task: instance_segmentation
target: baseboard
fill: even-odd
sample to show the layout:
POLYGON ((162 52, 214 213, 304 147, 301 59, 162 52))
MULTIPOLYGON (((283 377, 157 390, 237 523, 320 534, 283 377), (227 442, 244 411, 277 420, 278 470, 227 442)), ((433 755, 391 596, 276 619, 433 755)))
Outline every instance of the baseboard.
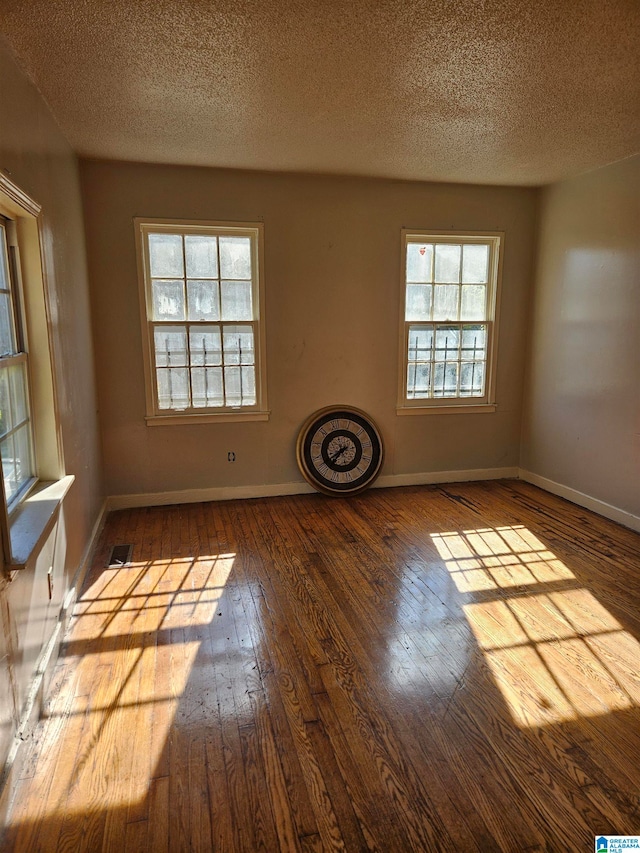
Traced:
POLYGON ((79 590, 81 589, 91 564, 93 553, 105 523, 107 515, 109 511, 108 503, 108 499, 104 499, 93 527, 86 547, 69 589, 63 603, 62 613, 66 615, 71 613, 76 602, 79 590))
POLYGON ((585 508, 586 508, 635 531, 640 533, 640 517, 569 487, 524 469, 519 469, 519 478, 585 508))
MULTIPOLYGON (((313 493, 314 489, 304 481, 286 483, 182 490, 152 493, 111 496, 107 498, 107 511, 140 507, 187 503, 267 497, 313 493)), ((378 478, 373 487, 377 488, 493 479, 514 478, 518 477, 518 469, 514 467, 504 468, 480 469, 404 474, 385 475, 378 478)))
POLYGON ((314 489, 305 482, 260 485, 218 487, 160 492, 111 496, 107 498, 107 507, 108 511, 149 506, 243 499, 312 493, 314 489))
POLYGON ((513 479, 518 477, 519 468, 515 467, 505 467, 503 468, 475 469, 405 474, 396 474, 380 476, 374 485, 375 488, 381 488, 402 486, 440 484, 459 482, 467 482, 497 479, 513 479))

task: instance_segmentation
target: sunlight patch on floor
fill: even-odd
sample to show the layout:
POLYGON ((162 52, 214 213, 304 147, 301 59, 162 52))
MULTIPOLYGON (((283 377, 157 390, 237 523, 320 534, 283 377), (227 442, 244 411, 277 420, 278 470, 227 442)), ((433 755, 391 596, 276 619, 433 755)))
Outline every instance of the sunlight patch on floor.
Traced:
POLYGON ((572 579, 573 573, 529 531, 522 524, 507 527, 489 528, 431 535, 433 542, 459 591, 464 593, 521 586, 572 579))
POLYGON ((494 680, 500 689, 514 720, 521 726, 539 726, 580 717, 601 715, 640 706, 640 680, 637 663, 640 659, 640 645, 589 590, 579 586, 574 574, 541 541, 522 525, 442 533, 431 537, 456 587, 469 600, 461 605, 479 647, 483 652, 494 680))
POLYGON ((136 622, 145 621, 145 630, 163 630, 209 623, 224 589, 233 566, 235 554, 222 554, 217 556, 136 562, 124 568, 106 570, 94 584, 86 590, 79 600, 75 611, 73 641, 120 636, 135 631, 136 622), (197 580, 204 576, 207 581, 203 584, 197 580))
MULTIPOLYGON (((70 661, 77 658, 73 671, 75 690, 73 699, 62 708, 49 708, 44 739, 51 738, 50 753, 53 762, 66 748, 75 760, 62 764, 65 770, 51 782, 49 814, 84 813, 98 801, 101 809, 129 806, 143 801, 148 794, 151 780, 168 745, 168 734, 185 693, 203 641, 193 639, 193 631, 213 622, 234 564, 235 553, 190 558, 139 562, 117 569, 105 569, 79 599, 63 655, 70 661), (60 719, 64 719, 67 741, 58 739, 60 719)), ((27 821, 30 816, 17 810, 16 818, 27 821)))

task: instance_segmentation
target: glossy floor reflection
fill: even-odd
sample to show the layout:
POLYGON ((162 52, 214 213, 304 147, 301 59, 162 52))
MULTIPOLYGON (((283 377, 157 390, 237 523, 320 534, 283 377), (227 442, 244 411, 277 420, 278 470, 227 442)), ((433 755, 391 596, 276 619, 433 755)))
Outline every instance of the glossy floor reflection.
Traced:
POLYGON ((635 756, 640 753, 639 663, 640 537, 525 484, 495 483, 370 491, 348 500, 309 496, 126 511, 110 516, 61 654, 46 712, 30 741, 2 850, 145 851, 208 850, 554 851, 591 849, 594 835, 639 831, 640 791, 635 756), (111 546, 132 541, 133 565, 104 569, 111 546))
POLYGON ((640 644, 587 589, 581 587, 574 574, 523 525, 434 534, 432 539, 460 593, 482 593, 482 601, 462 605, 464 612, 516 722, 526 725, 539 725, 640 706, 640 644))

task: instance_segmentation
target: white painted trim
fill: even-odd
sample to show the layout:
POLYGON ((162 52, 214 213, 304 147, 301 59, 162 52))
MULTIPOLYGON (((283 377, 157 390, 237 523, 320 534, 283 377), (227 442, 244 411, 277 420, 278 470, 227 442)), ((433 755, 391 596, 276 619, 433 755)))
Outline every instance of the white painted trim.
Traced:
MULTIPOLYGON (((264 248, 264 221, 240 223, 236 222, 175 220, 135 217, 136 247, 141 328, 143 340, 143 360, 146 395, 146 426, 174 425, 178 424, 233 421, 265 421, 269 419, 267 390, 264 248), (159 409, 156 383, 154 330, 159 321, 153 318, 152 283, 148 236, 155 231, 182 236, 210 234, 220 237, 232 235, 247 237, 251 242, 251 281, 253 300, 253 315, 251 320, 241 321, 253 327, 256 383, 256 404, 250 412, 248 406, 242 411, 231 408, 202 410, 191 408, 185 411, 159 409)), ((195 324, 206 321, 186 320, 180 323, 195 324)), ((222 326, 223 320, 211 320, 212 324, 222 326)))
POLYGON ((524 469, 519 469, 519 478, 523 480, 570 501, 629 528, 640 533, 640 517, 569 487, 524 469))
POLYGON ((10 540, 12 560, 6 567, 11 572, 28 568, 33 568, 45 542, 58 520, 60 508, 75 479, 75 475, 69 475, 53 482, 39 482, 10 517, 10 540))
POLYGON ((385 475, 378 478, 373 487, 377 488, 417 485, 439 484, 459 482, 466 482, 497 479, 512 479, 517 478, 519 469, 514 467, 460 470, 407 474, 401 474, 385 475))
POLYGON ((200 502, 255 498, 310 493, 315 491, 312 487, 301 481, 299 482, 264 485, 231 486, 137 494, 111 496, 107 498, 107 507, 109 511, 139 507, 200 502))
MULTIPOLYGON (((314 489, 303 481, 277 484, 217 487, 141 494, 119 495, 107 497, 107 507, 108 511, 139 507, 198 502, 254 498, 313 493, 314 489)), ((519 475, 516 467, 503 468, 386 475, 379 477, 372 488, 383 488, 400 486, 510 478, 515 478, 519 475)))
POLYGON ((17 213, 17 215, 23 215, 24 211, 36 218, 41 214, 41 206, 17 186, 7 174, 0 171, 0 192, 7 197, 14 208, 13 212, 17 213))
MULTIPOLYGON (((486 413, 496 408, 497 349, 505 233, 501 231, 473 232, 446 231, 402 228, 400 285, 398 382, 397 414, 409 414, 411 408, 416 407, 421 415, 430 410, 437 411, 441 406, 447 409, 447 413, 453 413, 462 399, 466 402, 459 405, 460 409, 467 412, 472 409, 482 412, 481 406, 486 406, 486 413), (420 325, 422 321, 410 321, 406 319, 406 303, 407 289, 406 268, 407 246, 417 243, 466 245, 489 244, 490 248, 485 319, 477 321, 487 327, 485 368, 486 376, 485 394, 478 398, 427 398, 416 401, 409 400, 407 396, 407 371, 409 344, 409 329, 411 325, 420 325)), ((444 322, 432 320, 424 323, 438 324, 444 322)), ((436 262, 434 253, 432 264, 436 262)))
POLYGON ((89 540, 64 601, 62 609, 63 614, 71 613, 77 599, 78 593, 82 586, 88 571, 90 567, 94 551, 103 528, 109 511, 108 501, 105 497, 103 501, 90 535, 89 540))
POLYGON ((194 414, 164 416, 160 415, 146 416, 145 421, 148 427, 162 426, 189 425, 208 423, 242 422, 257 421, 268 421, 270 416, 270 411, 243 411, 239 410, 236 412, 227 411, 219 413, 212 413, 200 415, 194 414))

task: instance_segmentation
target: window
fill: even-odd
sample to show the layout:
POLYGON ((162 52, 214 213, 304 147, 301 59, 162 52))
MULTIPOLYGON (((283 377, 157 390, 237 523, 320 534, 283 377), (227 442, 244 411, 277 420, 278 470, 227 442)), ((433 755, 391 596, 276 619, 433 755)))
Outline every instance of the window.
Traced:
POLYGON ((65 472, 53 370, 54 363, 50 330, 51 305, 43 267, 40 235, 41 207, 0 171, 0 446, 3 474, 0 490, 0 524, 1 556, 5 572, 11 572, 34 564, 59 518, 62 503, 75 478, 65 472))
POLYGON ((18 284, 19 267, 17 253, 17 239, 14 222, 0 216, 0 440, 5 500, 9 512, 34 480, 33 440, 30 411, 26 331, 22 322, 23 310, 20 290, 18 284))
POLYGON ((215 223, 171 223, 164 221, 137 220, 139 257, 143 290, 142 312, 147 388, 147 423, 183 423, 195 420, 217 420, 266 419, 264 336, 264 291, 262 271, 262 226, 215 223))
POLYGON ((402 413, 475 408, 494 410, 496 314, 498 286, 500 235, 466 236, 438 235, 403 231, 403 278, 401 317, 401 374, 398 412, 402 413))

